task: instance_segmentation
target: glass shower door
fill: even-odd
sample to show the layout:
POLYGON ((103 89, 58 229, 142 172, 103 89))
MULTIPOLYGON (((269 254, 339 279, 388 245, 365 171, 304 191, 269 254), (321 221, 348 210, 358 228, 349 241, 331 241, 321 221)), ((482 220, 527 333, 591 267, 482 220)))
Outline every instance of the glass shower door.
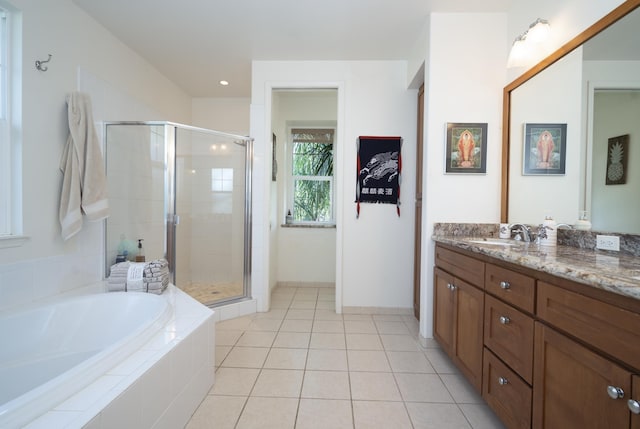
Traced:
POLYGON ((248 152, 247 141, 239 141, 231 136, 194 129, 176 127, 175 200, 176 223, 175 230, 175 284, 200 302, 210 306, 245 296, 248 283, 248 258, 245 264, 249 231, 247 219, 249 210, 247 186, 248 152))

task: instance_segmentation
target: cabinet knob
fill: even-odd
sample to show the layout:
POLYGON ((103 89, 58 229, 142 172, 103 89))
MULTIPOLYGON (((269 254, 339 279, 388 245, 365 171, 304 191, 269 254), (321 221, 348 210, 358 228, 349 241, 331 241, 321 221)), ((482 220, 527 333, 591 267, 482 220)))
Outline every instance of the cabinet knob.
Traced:
POLYGON ((611 399, 620 399, 624 397, 624 392, 621 388, 613 386, 608 386, 607 389, 607 393, 611 399))
POLYGON ((503 289, 510 289, 510 283, 506 281, 501 281, 500 283, 500 287, 503 289))
POLYGON ((454 284, 448 283, 447 286, 448 289, 452 291, 453 291, 457 288, 456 287, 454 284))
POLYGON ((632 413, 636 414, 640 414, 640 404, 638 401, 631 399, 629 399, 627 403, 629 409, 632 413))
POLYGON ((507 379, 503 377, 499 377, 498 379, 498 383, 501 385, 507 385, 509 383, 507 379))
POLYGON ((505 325, 510 323, 510 318, 506 316, 501 316, 500 315, 499 320, 500 323, 505 325))

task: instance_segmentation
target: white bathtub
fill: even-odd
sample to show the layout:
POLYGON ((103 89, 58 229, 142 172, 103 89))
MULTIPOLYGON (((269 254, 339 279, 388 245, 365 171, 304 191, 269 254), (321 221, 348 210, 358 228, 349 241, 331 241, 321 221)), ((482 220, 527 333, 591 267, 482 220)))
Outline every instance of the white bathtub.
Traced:
POLYGON ((0 428, 20 427, 46 412, 92 383, 152 338, 172 316, 172 307, 164 297, 143 293, 101 293, 70 298, 49 304, 0 315, 0 428))

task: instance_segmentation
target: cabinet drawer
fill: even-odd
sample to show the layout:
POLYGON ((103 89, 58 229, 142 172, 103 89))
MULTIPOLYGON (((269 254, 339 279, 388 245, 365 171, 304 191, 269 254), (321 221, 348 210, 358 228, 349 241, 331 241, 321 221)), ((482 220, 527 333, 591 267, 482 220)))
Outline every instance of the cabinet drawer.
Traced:
POLYGON ((435 253, 435 265, 453 274, 457 277, 483 289, 485 271, 485 264, 478 260, 444 248, 440 246, 436 246, 435 253))
POLYGON ((524 382, 489 350, 485 347, 483 361, 484 361, 483 382, 483 397, 487 403, 508 428, 531 428, 532 388, 524 382))
POLYGON ((612 357, 620 360, 640 371, 640 353, 638 353, 638 344, 640 344, 640 314, 635 313, 601 301, 543 282, 538 282, 537 314, 539 318, 565 332, 582 340, 612 357))
POLYGON ((504 303, 486 294, 485 299, 484 324, 484 344, 531 385, 532 383, 533 373, 533 351, 534 319, 511 306, 504 303))
POLYGON ((487 263, 485 278, 485 290, 505 301, 527 312, 534 313, 535 293, 535 279, 522 274, 487 263))

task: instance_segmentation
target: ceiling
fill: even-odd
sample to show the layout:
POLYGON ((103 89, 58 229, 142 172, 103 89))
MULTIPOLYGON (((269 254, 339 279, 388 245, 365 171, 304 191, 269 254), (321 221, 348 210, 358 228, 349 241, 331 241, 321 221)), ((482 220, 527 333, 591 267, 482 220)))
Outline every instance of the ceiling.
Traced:
POLYGON ((80 7, 192 97, 249 97, 251 89, 251 60, 406 60, 430 12, 506 12, 512 0, 225 0, 135 0, 72 0, 80 7), (220 79, 231 83, 226 87, 219 84, 220 79))

